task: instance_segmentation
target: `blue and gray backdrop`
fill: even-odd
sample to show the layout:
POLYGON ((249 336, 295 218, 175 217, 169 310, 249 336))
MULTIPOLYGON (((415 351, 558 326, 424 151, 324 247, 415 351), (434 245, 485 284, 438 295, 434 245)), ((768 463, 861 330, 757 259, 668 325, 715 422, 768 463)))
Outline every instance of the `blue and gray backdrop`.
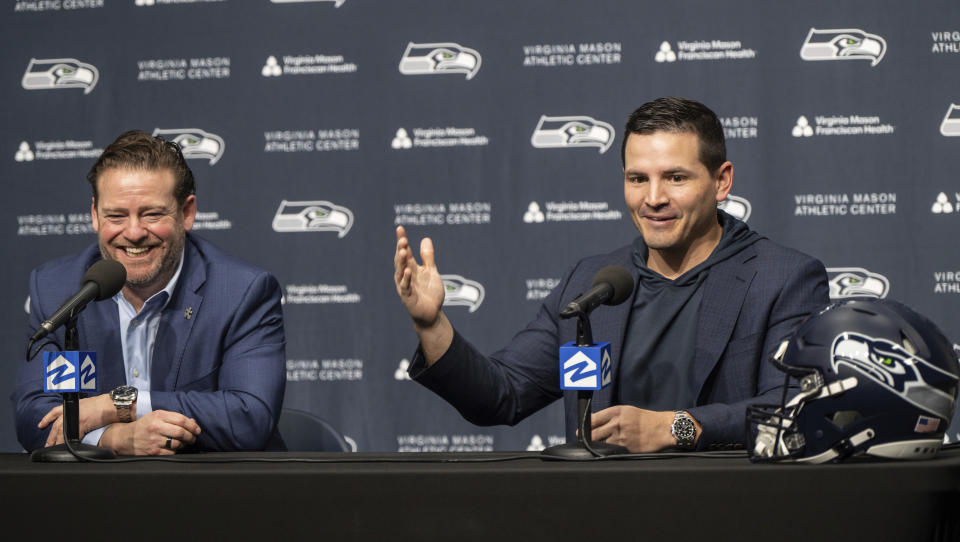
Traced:
MULTIPOLYGON (((3 300, 0 310, 2 396, 8 396, 24 349, 28 273, 34 265, 93 243, 86 172, 103 148, 125 129, 138 128, 181 142, 198 180, 198 233, 274 273, 282 283, 288 344, 286 406, 316 413, 341 430, 360 451, 521 450, 556 444, 564 434, 559 403, 513 428, 476 428, 404 374, 416 340, 391 280, 395 225, 404 224, 414 241, 431 236, 448 286, 447 312, 454 325, 483 350, 495 351, 523 326, 568 266, 578 258, 624 245, 636 235, 623 203, 619 150, 624 119, 640 104, 663 94, 690 97, 711 106, 722 119, 736 176, 727 210, 772 239, 816 256, 829 268, 833 297, 864 294, 901 300, 933 319, 954 342, 960 341, 960 175, 960 8, 954 0, 907 3, 891 1, 744 1, 524 0, 508 2, 429 0, 11 0, 0 17, 0 170, 5 196, 0 202, 3 300)), ((17 451, 10 403, 0 400, 0 451, 17 451)))

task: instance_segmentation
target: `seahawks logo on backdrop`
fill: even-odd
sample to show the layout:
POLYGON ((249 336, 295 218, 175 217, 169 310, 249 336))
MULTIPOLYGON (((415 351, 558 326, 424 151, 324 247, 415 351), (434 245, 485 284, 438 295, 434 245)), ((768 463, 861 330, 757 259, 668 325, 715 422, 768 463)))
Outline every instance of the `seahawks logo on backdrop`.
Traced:
POLYGON ((870 297, 885 298, 889 291, 889 281, 885 276, 857 267, 826 268, 829 279, 829 295, 832 300, 854 297, 866 296, 870 297))
POLYGON ((725 211, 732 216, 746 223, 752 213, 752 204, 745 198, 728 194, 726 199, 718 203, 718 208, 725 211))
POLYGON ((334 7, 338 8, 343 5, 346 0, 269 0, 273 3, 294 3, 317 2, 327 2, 334 3, 334 7))
POLYGON ((353 213, 348 208, 336 205, 328 201, 291 201, 283 200, 276 213, 272 223, 273 230, 277 232, 304 232, 333 231, 337 232, 339 238, 343 238, 350 231, 354 220, 353 213))
POLYGON ((224 140, 219 136, 196 128, 180 129, 164 129, 156 128, 151 135, 160 136, 169 141, 176 143, 180 146, 184 158, 189 159, 195 158, 208 159, 210 165, 214 165, 221 157, 225 148, 224 140))
POLYGON ((542 115, 531 137, 532 147, 539 148, 598 147, 601 154, 609 149, 614 139, 614 131, 612 126, 608 123, 594 119, 588 116, 562 116, 554 117, 542 115))
POLYGON ((22 87, 28 90, 74 88, 84 88, 84 94, 89 94, 95 87, 99 78, 99 71, 95 66, 72 58, 50 59, 31 59, 22 79, 22 87))
POLYGON ((443 306, 464 306, 468 307, 468 312, 474 312, 479 308, 483 301, 485 294, 484 287, 478 282, 453 274, 441 275, 445 293, 443 306))
POLYGON ((921 358, 911 354, 903 346, 885 339, 871 337, 857 333, 845 332, 837 336, 833 341, 831 362, 834 372, 842 366, 846 366, 870 378, 907 401, 944 419, 950 419, 953 414, 954 397, 938 388, 942 386, 948 388, 957 385, 957 377, 940 369, 921 358))
POLYGON ((800 56, 807 61, 832 60, 869 60, 872 66, 877 65, 882 59, 886 50, 886 42, 881 36, 870 34, 858 29, 819 29, 811 28, 800 50, 800 56))
POLYGON ((428 43, 420 44, 409 42, 399 64, 399 71, 406 75, 443 74, 465 74, 466 79, 472 79, 480 68, 482 58, 476 50, 464 47, 455 43, 428 43))
POLYGON ((941 134, 949 137, 956 136, 960 136, 960 105, 958 105, 951 103, 941 124, 940 129, 941 134))

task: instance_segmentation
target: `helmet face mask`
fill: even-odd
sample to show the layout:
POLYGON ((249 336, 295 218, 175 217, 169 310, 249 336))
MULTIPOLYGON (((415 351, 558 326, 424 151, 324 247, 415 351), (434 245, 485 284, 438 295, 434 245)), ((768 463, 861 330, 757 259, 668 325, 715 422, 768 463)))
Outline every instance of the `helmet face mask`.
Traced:
POLYGON ((785 374, 784 393, 779 404, 754 405, 747 410, 748 449, 752 461, 792 461, 817 463, 842 460, 860 455, 888 458, 918 459, 932 457, 940 449, 944 433, 953 417, 960 369, 954 349, 932 323, 899 303, 874 299, 849 299, 832 305, 807 319, 789 341, 785 342, 770 361, 785 374), (788 389, 797 393, 788 401, 788 389))

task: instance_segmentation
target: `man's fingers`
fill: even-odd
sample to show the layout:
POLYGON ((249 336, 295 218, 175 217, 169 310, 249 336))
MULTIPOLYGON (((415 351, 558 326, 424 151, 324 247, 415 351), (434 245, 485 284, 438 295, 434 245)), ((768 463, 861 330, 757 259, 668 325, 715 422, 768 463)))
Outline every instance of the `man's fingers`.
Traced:
POLYGON ((619 432, 619 424, 620 406, 614 406, 591 414, 591 423, 592 427, 591 436, 591 440, 600 441, 614 442, 612 439, 618 438, 619 432))
POLYGON ((185 416, 179 413, 166 411, 162 411, 163 413, 161 420, 169 426, 173 426, 173 428, 165 427, 166 433, 169 436, 181 437, 187 439, 200 434, 201 429, 194 419, 185 416))
POLYGON ((395 268, 395 282, 402 293, 406 293, 409 288, 411 277, 416 268, 417 264, 413 256, 409 247, 409 242, 405 235, 402 226, 397 228, 398 239, 394 262, 395 268))
POLYGON ((409 248, 404 248, 402 249, 398 249, 397 256, 397 260, 395 263, 395 279, 398 283, 402 281, 405 273, 412 273, 412 271, 416 266, 416 262, 412 261, 412 257, 409 256, 409 248))
POLYGON ((398 290, 401 295, 405 297, 410 295, 410 288, 412 275, 412 271, 408 269, 403 269, 397 285, 398 285, 398 290))
POLYGON ((398 230, 398 237, 396 245, 394 264, 397 268, 401 267, 405 264, 409 241, 405 236, 401 236, 398 230))
POLYGON ((399 282, 400 276, 402 275, 402 271, 403 267, 401 249, 398 244, 395 254, 394 261, 395 278, 395 282, 399 282))
POLYGON ((183 447, 186 443, 180 439, 172 436, 161 436, 161 441, 158 447, 160 448, 162 454, 172 453, 183 447))
POLYGON ((615 407, 610 407, 594 413, 592 413, 591 418, 592 427, 596 428, 607 423, 617 415, 618 411, 618 407, 614 406, 615 407))
POLYGON ((50 428, 50 432, 49 432, 44 445, 46 447, 52 446, 54 444, 55 438, 55 431, 56 427, 55 425, 50 428))
POLYGON ((181 447, 184 445, 191 445, 195 443, 197 438, 196 434, 182 427, 176 426, 169 426, 166 436, 168 438, 173 442, 172 449, 177 450, 179 445, 181 447))
POLYGON ((41 420, 38 424, 38 428, 42 429, 60 417, 62 413, 62 406, 57 406, 50 410, 41 420))
POLYGON ((184 428, 188 433, 190 435, 183 438, 188 438, 195 439, 202 431, 200 427, 193 418, 186 418, 185 423, 180 426, 184 428))
POLYGON ((136 454, 159 455, 171 455, 177 450, 194 443, 201 430, 195 420, 177 412, 158 410, 151 413, 130 425, 140 426, 140 432, 142 436, 137 439, 141 444, 136 444, 136 454))
POLYGON ((62 418, 57 418, 50 426, 50 430, 45 445, 47 447, 62 443, 64 441, 63 436, 62 418))
POLYGON ((616 425, 612 423, 608 423, 598 427, 596 424, 591 432, 591 440, 596 441, 607 441, 616 435, 616 425))
POLYGON ((434 247, 431 238, 422 238, 420 246, 420 255, 424 267, 436 269, 434 253, 434 247))
POLYGON ((170 455, 175 454, 176 447, 174 443, 175 441, 169 437, 162 435, 158 435, 159 438, 155 441, 157 450, 155 454, 150 455, 170 455))

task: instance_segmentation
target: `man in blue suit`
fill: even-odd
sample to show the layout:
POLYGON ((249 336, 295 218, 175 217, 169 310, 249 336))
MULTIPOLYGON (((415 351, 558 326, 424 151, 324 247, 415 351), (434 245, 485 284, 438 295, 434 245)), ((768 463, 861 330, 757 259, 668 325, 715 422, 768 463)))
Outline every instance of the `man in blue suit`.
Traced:
MULTIPOLYGON (((98 242, 79 254, 51 261, 33 270, 30 281, 30 331, 35 330, 77 289, 86 270, 100 258, 116 260, 126 268, 126 284, 114 298, 90 304, 78 319, 80 348, 97 352, 99 388, 110 392, 80 399, 80 435, 84 442, 109 448, 123 455, 163 455, 185 450, 245 450, 284 449, 276 428, 285 388, 285 343, 278 281, 268 273, 221 252, 211 244, 186 232, 192 228, 197 211, 194 179, 178 146, 138 130, 123 134, 105 150, 87 176, 93 191, 91 215, 98 242)), ((63 442, 61 397, 42 392, 42 363, 35 361, 21 365, 13 398, 19 440, 27 451, 63 442)), ((63 330, 56 335, 63 344, 63 330)))
POLYGON ((746 405, 780 400, 784 378, 767 360, 807 315, 829 303, 825 269, 818 260, 771 242, 716 207, 732 189, 733 166, 726 158, 723 128, 713 112, 698 102, 677 98, 661 98, 638 108, 627 121, 622 146, 625 201, 640 235, 630 246, 579 261, 545 300, 536 318, 501 351, 486 357, 456 332, 441 310, 444 293, 430 238, 420 243, 421 266, 416 261, 403 227, 397 229, 394 278, 399 296, 410 315, 421 343, 409 368, 410 376, 446 399, 471 422, 482 425, 514 424, 556 399, 564 398, 568 442, 576 437, 576 393, 561 391, 557 357, 559 345, 576 337, 575 319, 560 320, 557 313, 578 295, 590 289, 595 273, 605 266, 620 265, 629 270, 637 285, 627 303, 598 309, 592 315, 593 334, 611 341, 613 384, 593 396, 592 439, 624 446, 634 453, 675 449, 716 449, 744 442, 746 405))

